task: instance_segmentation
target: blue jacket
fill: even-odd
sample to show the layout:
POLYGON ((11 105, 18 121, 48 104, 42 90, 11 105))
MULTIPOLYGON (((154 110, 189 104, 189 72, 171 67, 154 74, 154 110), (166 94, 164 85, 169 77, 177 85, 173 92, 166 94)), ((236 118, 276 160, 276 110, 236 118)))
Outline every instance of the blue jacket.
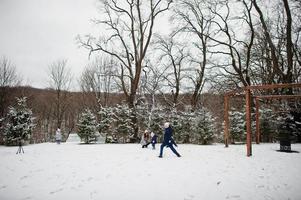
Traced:
POLYGON ((156 144, 157 142, 157 137, 159 136, 155 135, 151 138, 151 143, 156 144))
POLYGON ((172 129, 173 128, 169 127, 165 129, 164 139, 163 140, 163 144, 169 145, 168 144, 170 143, 172 136, 172 129))

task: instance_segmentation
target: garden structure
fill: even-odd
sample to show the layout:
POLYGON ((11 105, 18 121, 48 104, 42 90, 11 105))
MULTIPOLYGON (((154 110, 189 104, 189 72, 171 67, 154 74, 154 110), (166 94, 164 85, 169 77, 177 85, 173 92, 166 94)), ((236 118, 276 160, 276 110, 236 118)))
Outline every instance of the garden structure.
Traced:
POLYGON ((301 83, 289 83, 285 84, 280 84, 258 85, 248 86, 235 90, 225 93, 224 98, 224 137, 225 147, 229 147, 229 108, 230 106, 229 99, 236 96, 245 97, 246 121, 246 138, 247 156, 252 156, 252 142, 251 115, 251 111, 254 105, 255 106, 256 126, 256 144, 260 144, 260 128, 259 117, 260 99, 291 99, 295 100, 297 99, 301 99, 301 95, 293 94, 292 90, 295 88, 300 92, 301 87, 301 83), (271 94, 267 95, 271 90, 281 89, 292 92, 286 92, 289 94, 271 94))

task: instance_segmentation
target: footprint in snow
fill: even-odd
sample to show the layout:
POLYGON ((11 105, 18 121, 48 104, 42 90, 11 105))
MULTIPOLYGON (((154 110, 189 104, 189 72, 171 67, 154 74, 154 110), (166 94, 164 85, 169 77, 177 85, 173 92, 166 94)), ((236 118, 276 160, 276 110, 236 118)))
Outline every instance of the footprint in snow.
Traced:
POLYGON ((7 188, 7 185, 2 185, 4 186, 0 186, 0 190, 3 189, 7 188))
POLYGON ((24 176, 19 179, 22 180, 28 178, 28 176, 24 176))
POLYGON ((188 197, 185 197, 184 200, 190 200, 194 199, 194 196, 192 195, 188 195, 188 197))
POLYGON ((229 195, 231 196, 227 196, 226 199, 236 199, 240 198, 240 195, 229 195))
POLYGON ((54 191, 52 191, 48 194, 54 195, 53 194, 63 191, 63 188, 61 188, 54 191))

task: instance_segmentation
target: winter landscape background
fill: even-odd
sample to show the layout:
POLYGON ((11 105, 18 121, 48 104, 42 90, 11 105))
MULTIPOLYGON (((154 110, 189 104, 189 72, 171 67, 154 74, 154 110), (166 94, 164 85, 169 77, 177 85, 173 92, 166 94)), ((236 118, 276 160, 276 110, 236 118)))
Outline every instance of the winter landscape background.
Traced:
POLYGON ((0 0, 0 199, 194 199, 301 199, 300 191, 301 109, 301 0, 148 0, 63 0, 0 0), (163 158, 158 158, 160 143, 171 145, 172 140, 178 144, 177 150, 183 157, 177 157, 166 147, 163 158), (157 135, 157 150, 140 147, 150 132, 157 135), (246 152, 245 142, 250 146, 251 141, 261 144, 253 144, 253 151, 246 152), (77 142, 70 142, 70 137, 79 136, 77 142), (230 144, 229 148, 224 148, 224 144, 230 144))

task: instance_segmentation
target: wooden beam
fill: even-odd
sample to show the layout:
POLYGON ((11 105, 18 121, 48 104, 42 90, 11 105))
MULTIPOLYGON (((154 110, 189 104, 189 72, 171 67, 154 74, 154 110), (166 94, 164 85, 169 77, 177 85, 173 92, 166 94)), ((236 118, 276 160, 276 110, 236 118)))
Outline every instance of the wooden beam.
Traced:
POLYGON ((252 138, 251 121, 251 93, 250 89, 246 89, 245 91, 246 95, 246 120, 247 136, 247 156, 251 156, 252 154, 252 138))
POLYGON ((256 144, 260 144, 260 114, 259 109, 260 105, 259 98, 256 98, 256 144))
POLYGON ((264 99, 290 99, 297 98, 301 98, 301 95, 261 95, 263 96, 258 95, 260 96, 255 96, 255 98, 264 99))
POLYGON ((225 95, 224 98, 224 139, 225 147, 228 147, 229 141, 229 96, 225 95))
POLYGON ((301 88, 301 83, 289 83, 285 84, 278 84, 262 85, 258 85, 246 86, 245 89, 255 90, 260 89, 268 89, 283 88, 299 88, 297 87, 301 88))
POLYGON ((244 93, 244 89, 242 88, 240 88, 238 89, 224 93, 226 94, 223 95, 228 96, 238 96, 242 94, 243 91, 244 93))

